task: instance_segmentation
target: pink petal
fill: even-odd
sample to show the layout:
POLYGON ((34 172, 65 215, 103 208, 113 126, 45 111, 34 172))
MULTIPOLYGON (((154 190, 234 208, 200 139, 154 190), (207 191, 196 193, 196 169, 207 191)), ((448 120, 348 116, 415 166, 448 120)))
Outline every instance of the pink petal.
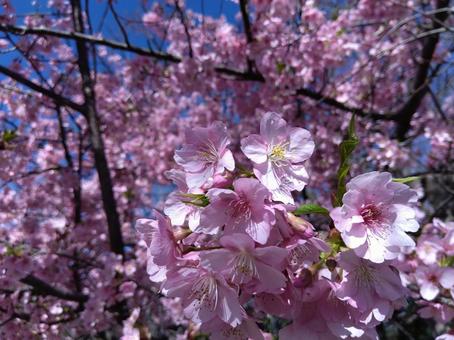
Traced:
POLYGON ((454 287, 454 269, 450 268, 448 268, 444 270, 440 278, 440 284, 441 284, 443 288, 450 289, 454 287))
POLYGON ((235 233, 230 235, 224 236, 220 239, 220 244, 224 247, 230 249, 232 249, 242 251, 252 252, 254 250, 255 246, 254 240, 249 236, 245 234, 235 233))
POLYGON ((271 112, 267 112, 261 119, 260 128, 260 134, 263 136, 267 143, 272 145, 276 144, 280 141, 279 137, 285 134, 287 128, 287 124, 285 120, 281 118, 281 116, 276 113, 271 112))
POLYGON ((439 293, 439 289, 436 285, 429 282, 421 286, 420 291, 421 296, 426 300, 430 301, 434 299, 439 293))
POLYGON ((241 149, 246 156, 253 162, 258 164, 266 162, 268 157, 267 152, 267 147, 266 143, 261 136, 257 135, 251 135, 241 140, 241 149))

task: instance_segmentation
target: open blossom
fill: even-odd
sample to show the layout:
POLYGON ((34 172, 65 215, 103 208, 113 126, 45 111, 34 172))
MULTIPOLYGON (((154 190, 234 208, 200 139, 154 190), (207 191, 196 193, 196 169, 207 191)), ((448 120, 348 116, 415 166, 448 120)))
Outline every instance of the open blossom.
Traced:
POLYGON ((147 267, 147 271, 152 281, 159 282, 165 279, 165 275, 168 269, 175 265, 180 254, 174 237, 169 219, 155 210, 156 220, 150 219, 139 219, 136 223, 136 228, 147 245, 147 252, 148 258, 147 267))
POLYGON ((287 251, 283 248, 274 246, 258 248, 255 248, 255 243, 247 234, 235 234, 225 236, 220 239, 220 243, 224 249, 217 249, 206 252, 200 255, 201 261, 203 266, 217 272, 225 272, 232 282, 238 284, 246 284, 246 291, 253 293, 267 292, 272 293, 279 293, 286 283, 286 279, 282 272, 287 255, 287 251))
POLYGON ((373 318, 381 322, 391 315, 393 310, 392 303, 401 299, 405 296, 406 290, 403 286, 398 273, 392 269, 387 263, 376 263, 357 257, 353 251, 341 252, 338 265, 344 270, 344 276, 339 288, 336 291, 336 295, 342 300, 346 301, 361 312, 364 313, 365 318, 369 319, 373 318))
POLYGON ((199 127, 187 130, 185 136, 185 143, 182 148, 175 152, 175 162, 185 169, 187 183, 190 188, 199 188, 208 182, 213 181, 215 176, 223 173, 225 169, 232 171, 235 166, 232 152, 227 148, 230 143, 225 126, 221 122, 217 122, 205 128, 199 127))
POLYGON ((167 177, 173 181, 173 183, 177 185, 177 190, 169 194, 165 203, 164 213, 170 218, 172 225, 177 226, 183 226, 187 220, 187 222, 190 229, 194 231, 199 224, 201 208, 196 205, 188 203, 191 199, 190 193, 196 194, 204 192, 198 189, 189 190, 189 189, 186 183, 185 173, 181 170, 172 169, 166 173, 167 177))
POLYGON ((422 297, 426 300, 430 301, 436 298, 440 292, 442 288, 449 289, 454 289, 454 269, 450 268, 442 268, 436 265, 432 265, 430 266, 421 266, 416 269, 415 277, 417 282, 420 287, 420 293, 422 297))
POLYGON ((448 305, 439 303, 430 302, 422 300, 420 304, 422 308, 418 309, 418 314, 423 318, 427 319, 432 318, 441 323, 447 323, 454 319, 454 308, 448 305))
POLYGON ((410 205, 416 198, 416 193, 404 184, 393 182, 390 173, 370 172, 355 177, 346 185, 347 191, 342 200, 343 206, 332 210, 330 215, 334 222, 335 226, 341 233, 342 239, 349 248, 354 249, 356 254, 361 257, 377 263, 396 258, 400 252, 400 247, 414 247, 414 240, 405 232, 416 232, 419 227, 414 210, 410 205))
POLYGON ((293 297, 293 323, 280 330, 279 335, 281 339, 297 340, 302 339, 333 340, 341 338, 351 338, 376 339, 376 334, 374 329, 365 327, 362 330, 358 325, 357 319, 359 313, 351 306, 346 302, 340 300, 336 297, 335 292, 337 285, 323 278, 319 279, 310 286, 305 288, 302 295, 293 297))
POLYGON ((271 227, 275 220, 272 208, 266 204, 269 194, 268 190, 256 179, 248 178, 241 178, 234 181, 233 185, 234 191, 227 189, 210 189, 207 194, 210 204, 202 210, 200 226, 196 231, 209 234, 215 234, 220 231, 223 226, 225 226, 224 233, 241 232, 245 232, 251 236, 257 243, 264 244, 267 242, 270 232, 271 227))
POLYGON ((269 112, 263 116, 260 126, 260 135, 251 135, 245 138, 241 142, 241 148, 245 155, 253 162, 254 168, 254 173, 261 182, 271 191, 273 199, 285 203, 295 203, 290 191, 297 190, 302 190, 308 182, 308 173, 302 163, 312 155, 315 146, 310 134, 307 130, 301 128, 289 127, 284 119, 275 113, 269 112))
POLYGON ((196 323, 205 323, 214 319, 218 318, 233 327, 240 325, 245 316, 245 312, 239 303, 236 291, 230 287, 222 276, 216 273, 199 268, 183 267, 169 273, 162 287, 163 292, 169 297, 181 297, 185 315, 196 323))

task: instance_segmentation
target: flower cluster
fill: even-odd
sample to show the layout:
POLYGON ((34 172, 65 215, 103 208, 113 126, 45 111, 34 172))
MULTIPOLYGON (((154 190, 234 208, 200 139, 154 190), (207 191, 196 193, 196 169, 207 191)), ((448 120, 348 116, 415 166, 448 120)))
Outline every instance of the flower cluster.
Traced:
POLYGON ((433 221, 422 228, 422 232, 418 239, 416 248, 400 258, 397 264, 402 274, 405 284, 412 290, 413 296, 418 306, 418 314, 423 318, 432 318, 441 323, 446 324, 450 322, 454 319, 454 305, 453 301, 454 295, 454 222, 449 222, 445 223, 438 219, 434 219, 433 221))
POLYGON ((309 180, 304 162, 313 154, 314 143, 308 130, 290 126, 277 113, 267 113, 261 119, 260 134, 247 136, 241 142, 241 148, 253 167, 251 172, 243 165, 237 167, 228 146, 229 140, 226 128, 219 123, 187 132, 184 147, 176 152, 175 161, 182 167, 167 173, 179 188, 165 203, 165 216, 156 211, 154 219, 139 219, 136 228, 148 246, 148 274, 166 296, 180 299, 185 314, 202 332, 209 333, 215 339, 262 339, 267 329, 263 322, 264 314, 289 321, 279 332, 283 339, 313 338, 318 339, 355 338, 377 338, 375 327, 390 317, 395 309, 403 306, 408 292, 391 261, 415 244, 407 233, 417 231, 418 225, 412 205, 417 195, 407 185, 394 182, 389 173, 370 172, 353 178, 347 185, 341 206, 331 210, 332 223, 330 231, 322 231, 296 215, 293 192, 302 190, 309 180))

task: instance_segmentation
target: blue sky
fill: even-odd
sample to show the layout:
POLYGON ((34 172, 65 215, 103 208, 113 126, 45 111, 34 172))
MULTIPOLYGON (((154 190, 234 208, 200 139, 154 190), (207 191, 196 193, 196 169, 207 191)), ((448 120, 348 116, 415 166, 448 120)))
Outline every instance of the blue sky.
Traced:
MULTIPOLYGON (((214 17, 218 17, 222 14, 231 22, 236 22, 235 15, 239 12, 239 8, 237 4, 230 0, 186 0, 186 6, 188 9, 214 17)), ((12 0, 12 4, 15 9, 17 14, 44 13, 51 12, 47 6, 47 0, 12 0)), ((133 18, 137 19, 141 17, 143 13, 141 4, 144 0, 117 0, 114 5, 116 10, 122 17, 133 18)), ((103 30, 103 37, 122 41, 121 34, 111 14, 106 17, 106 19, 103 30)), ((102 1, 96 0, 90 0, 90 12, 93 26, 97 27, 102 17, 105 6, 107 0, 102 1)), ((6 67, 18 54, 14 53, 0 53, 0 63, 6 67)), ((130 39, 133 44, 146 47, 145 39, 139 34, 131 34, 130 39)), ((153 0, 148 2, 151 4, 156 1, 162 3, 164 0, 153 0)), ((3 12, 0 7, 0 14, 3 12)))

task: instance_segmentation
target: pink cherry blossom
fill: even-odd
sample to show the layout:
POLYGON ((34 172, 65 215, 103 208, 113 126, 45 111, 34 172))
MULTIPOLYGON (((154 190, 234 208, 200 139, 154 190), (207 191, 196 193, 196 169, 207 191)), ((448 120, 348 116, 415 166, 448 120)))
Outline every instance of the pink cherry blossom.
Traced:
MULTIPOLYGON (((125 336, 159 339, 197 339, 209 333, 210 338, 273 338, 281 332, 281 338, 377 338, 376 326, 384 338, 449 338, 453 334, 452 273, 454 262, 453 182, 454 106, 452 59, 452 0, 406 1, 391 0, 325 1, 256 0, 208 1, 153 1, 45 0, 22 1, 2 0, 0 19, 0 165, 0 339, 118 338, 125 336), (317 204, 331 211, 332 197, 339 189, 340 149, 352 112, 358 144, 348 158, 349 178, 376 169, 410 181, 420 202, 414 209, 407 186, 390 182, 364 183, 350 192, 377 193, 377 202, 357 202, 348 195, 334 221, 324 214, 294 215, 300 205, 317 204), (368 309, 336 295, 337 290, 353 282, 341 259, 350 247, 363 260, 400 274, 401 298, 359 286, 356 300, 372 300, 368 309), (212 270, 205 258, 222 250, 236 257, 239 247, 223 245, 225 238, 239 233, 254 240, 247 253, 280 273, 271 284, 257 278, 233 281, 230 268, 212 270), (219 297, 228 296, 228 308, 198 310, 188 302, 185 288, 167 297, 161 288, 185 270, 196 270, 199 277, 214 276, 219 297), (215 201, 211 211, 208 191, 221 188, 237 199, 240 191, 232 183, 245 178, 262 183, 268 191, 247 198, 256 214, 254 222, 228 215, 236 210, 215 201), (262 259, 255 253, 267 249, 289 253, 283 264, 262 259), (431 284, 439 290, 433 301, 423 299, 430 281, 419 274, 432 271, 438 274, 431 284), (383 216, 392 233, 372 233, 371 244, 362 240, 383 216), (151 218, 137 227, 143 232, 141 241, 134 226, 138 218, 151 218), (231 318, 222 311, 242 309, 243 315, 231 318), (415 220, 423 227, 411 236, 417 247, 404 234, 417 230, 415 220), (174 193, 166 175, 173 167, 174 193), (209 218, 202 225, 200 217, 205 209, 209 218), (166 217, 159 217, 153 209, 163 210, 166 217)), ((245 191, 256 193, 254 184, 245 191)))
POLYGON ((155 210, 156 219, 139 219, 136 223, 136 228, 147 245, 147 251, 148 257, 147 270, 151 280, 159 282, 164 280, 166 271, 176 263, 177 259, 180 255, 176 242, 172 232, 172 228, 169 219, 155 210))
POLYGON ((250 235, 254 241, 264 245, 267 242, 271 228, 275 220, 273 210, 267 203, 269 196, 269 192, 260 182, 255 179, 249 178, 239 178, 233 182, 234 191, 227 189, 210 189, 207 194, 210 204, 202 210, 200 226, 197 231, 210 234, 214 234, 220 231, 224 225, 227 232, 239 232, 243 231, 250 235))
POLYGON ((263 292, 274 293, 279 293, 286 283, 286 278, 281 272, 284 267, 284 263, 288 253, 285 249, 275 246, 256 248, 253 239, 247 235, 235 233, 230 235, 224 236, 220 239, 220 243, 224 249, 217 249, 201 254, 201 262, 203 266, 217 272, 225 272, 227 276, 233 283, 246 285, 246 291, 253 293, 259 293, 263 292))
POLYGON ((339 266, 344 270, 343 279, 339 287, 336 291, 336 296, 350 304, 366 315, 372 316, 382 322, 392 311, 391 303, 400 299, 405 296, 406 291, 402 284, 398 273, 391 268, 387 263, 376 263, 360 258, 352 251, 348 251, 340 254, 339 261, 339 266))
POLYGON ((257 177, 271 192, 274 200, 281 201, 285 203, 294 203, 291 191, 296 190, 300 191, 304 188, 308 181, 308 173, 302 163, 312 155, 314 148, 314 143, 309 132, 301 128, 288 127, 286 122, 276 113, 268 112, 262 118, 260 125, 260 135, 251 135, 243 139, 241 143, 242 150, 245 154, 254 164, 254 172, 257 177))
POLYGON ((431 301, 435 299, 440 292, 441 288, 450 289, 454 288, 454 269, 450 268, 442 268, 435 265, 429 266, 422 266, 417 268, 415 274, 416 281, 420 288, 420 293, 422 297, 426 300, 431 301))
POLYGON ((301 339, 301 337, 316 339, 325 339, 354 338, 358 337, 369 338, 374 338, 375 333, 373 329, 361 329, 357 321, 357 312, 345 302, 339 300, 335 294, 336 285, 331 283, 328 280, 322 279, 315 282, 303 292, 302 301, 295 302, 295 314, 293 323, 280 331, 279 336, 285 339, 301 339))
POLYGON ((200 222, 200 217, 201 209, 196 205, 191 203, 191 193, 197 194, 203 191, 196 189, 190 191, 186 183, 185 173, 180 170, 169 170, 167 173, 167 177, 173 181, 177 186, 178 190, 170 193, 166 200, 165 205, 164 212, 170 219, 173 226, 183 226, 187 220, 188 227, 193 231, 197 228, 200 222))
POLYGON ((399 252, 399 247, 411 247, 415 245, 414 240, 405 232, 415 232, 420 228, 415 216, 415 212, 411 206, 416 197, 414 191, 404 184, 393 182, 390 173, 370 172, 356 177, 347 183, 347 190, 342 200, 343 206, 332 210, 330 215, 334 221, 336 228, 340 231, 342 239, 349 248, 353 249, 358 256, 376 263, 380 263, 386 260, 396 258, 399 252))
POLYGON ((137 320, 139 316, 140 310, 140 308, 135 308, 132 312, 128 319, 124 322, 123 329, 123 334, 120 340, 140 340, 140 331, 136 328, 134 328, 134 325, 137 320))
POLYGON ((217 318, 234 327, 239 326, 245 317, 245 313, 239 302, 236 291, 228 285, 224 278, 216 273, 195 268, 183 267, 173 272, 169 273, 167 279, 163 284, 162 288, 168 297, 183 297, 184 314, 195 322, 207 322, 217 318))
POLYGON ((225 126, 221 123, 217 122, 205 128, 196 128, 187 130, 185 136, 185 143, 182 148, 175 152, 175 159, 176 163, 183 167, 186 172, 186 177, 187 183, 190 188, 198 188, 210 181, 212 181, 216 175, 222 174, 225 169, 231 171, 235 168, 235 164, 232 153, 227 147, 230 143, 225 126))

